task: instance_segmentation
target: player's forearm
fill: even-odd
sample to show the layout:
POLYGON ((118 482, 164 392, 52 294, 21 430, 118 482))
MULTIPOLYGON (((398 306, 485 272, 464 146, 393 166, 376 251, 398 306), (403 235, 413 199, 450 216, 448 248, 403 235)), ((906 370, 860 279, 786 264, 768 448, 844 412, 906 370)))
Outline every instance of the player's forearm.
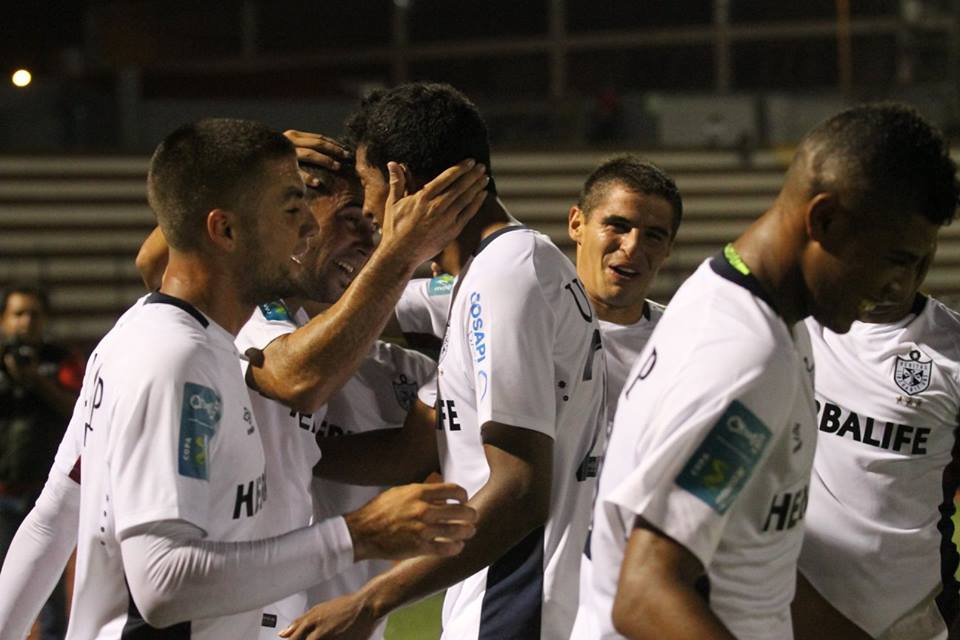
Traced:
POLYGON ((391 485, 421 481, 439 468, 435 438, 419 439, 421 446, 402 429, 392 428, 347 435, 319 438, 318 442, 322 455, 314 470, 314 476, 343 483, 368 486, 391 485))
POLYGON ((478 492, 467 504, 477 509, 478 518, 475 537, 467 541, 460 554, 450 558, 421 557, 405 561, 370 581, 363 589, 366 603, 374 617, 381 618, 397 608, 431 595, 463 580, 493 563, 546 522, 549 499, 549 481, 545 495, 540 487, 514 483, 512 478, 501 478, 504 483, 495 478, 478 492))
POLYGON ((650 583, 640 594, 624 592, 622 588, 618 591, 613 610, 613 624, 618 632, 631 640, 736 640, 709 608, 704 600, 691 585, 675 582, 659 581, 650 583))
POLYGON ((341 571, 353 562, 353 551, 349 533, 342 519, 336 518, 274 538, 245 542, 215 542, 201 539, 202 531, 186 522, 162 522, 124 539, 121 544, 124 568, 134 599, 147 622, 154 626, 163 627, 188 620, 234 614, 255 609, 307 588, 341 571))
POLYGON ((63 572, 77 539, 80 495, 79 485, 54 469, 36 504, 21 524, 8 550, 0 575, 0 640, 20 640, 26 637, 33 623, 63 572))
POLYGON ((380 246, 338 301, 294 333, 282 337, 272 343, 261 367, 251 366, 252 381, 263 393, 301 411, 312 412, 320 408, 355 372, 389 319, 406 283, 417 266, 397 248, 380 246))

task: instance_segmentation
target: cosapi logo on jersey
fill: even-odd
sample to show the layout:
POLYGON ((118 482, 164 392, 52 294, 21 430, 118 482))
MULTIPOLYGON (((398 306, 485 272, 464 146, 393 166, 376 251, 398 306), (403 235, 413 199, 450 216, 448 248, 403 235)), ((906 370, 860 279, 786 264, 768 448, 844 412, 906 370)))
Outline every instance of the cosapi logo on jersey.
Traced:
POLYGON ((928 389, 932 370, 932 360, 921 361, 921 352, 915 349, 910 351, 908 359, 897 356, 894 374, 894 380, 898 387, 911 396, 928 389))

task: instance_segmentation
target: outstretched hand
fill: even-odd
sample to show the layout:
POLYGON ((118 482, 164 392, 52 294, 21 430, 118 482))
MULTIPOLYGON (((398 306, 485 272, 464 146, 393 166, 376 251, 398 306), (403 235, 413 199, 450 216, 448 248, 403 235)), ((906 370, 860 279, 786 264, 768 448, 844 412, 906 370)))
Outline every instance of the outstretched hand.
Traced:
POLYGON ((412 484, 389 489, 359 509, 344 517, 353 540, 355 561, 374 558, 397 560, 420 555, 453 556, 461 551, 465 541, 475 534, 476 511, 465 503, 467 499, 466 491, 456 484, 445 483, 441 484, 412 484))
POLYGON ((479 210, 488 194, 485 189, 489 181, 485 166, 471 159, 467 159, 447 169, 414 193, 407 195, 407 176, 400 164, 388 161, 389 189, 382 228, 382 244, 400 243, 405 252, 415 256, 417 263, 427 261, 437 254, 458 235, 469 221, 479 210))
MULTIPOLYGON (((295 130, 287 130, 282 134, 293 143, 296 148, 298 163, 314 165, 338 172, 342 167, 341 161, 349 159, 351 155, 350 151, 336 140, 320 134, 295 130)), ((318 182, 317 178, 301 170, 301 175, 307 186, 317 186, 318 182)))
POLYGON ((361 592, 356 592, 316 605, 290 624, 287 628, 279 632, 280 637, 296 640, 365 640, 369 638, 379 622, 371 613, 361 592))

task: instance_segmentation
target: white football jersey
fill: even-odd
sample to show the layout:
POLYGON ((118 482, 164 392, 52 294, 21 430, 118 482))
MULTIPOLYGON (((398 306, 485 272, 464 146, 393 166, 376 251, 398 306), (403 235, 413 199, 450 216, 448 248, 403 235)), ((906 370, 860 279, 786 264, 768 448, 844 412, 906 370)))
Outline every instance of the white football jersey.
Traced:
POLYGON ((395 308, 395 314, 403 332, 427 334, 442 338, 446 323, 451 292, 454 286, 455 278, 447 273, 433 278, 418 278, 410 280, 406 286, 395 308))
POLYGON ((443 615, 444 638, 463 640, 495 638, 568 638, 576 611, 578 570, 589 518, 589 507, 595 487, 595 461, 590 452, 602 440, 605 367, 596 317, 569 260, 542 234, 519 225, 499 231, 484 239, 466 272, 458 280, 438 365, 438 444, 444 480, 462 485, 472 497, 486 482, 490 474, 482 442, 481 426, 490 421, 541 432, 554 440, 553 483, 548 521, 491 565, 447 590, 443 615))
POLYGON ((937 604, 948 622, 956 618, 958 586, 954 576, 959 561, 952 540, 953 498, 960 478, 956 471, 958 417, 960 413, 960 315, 936 300, 920 297, 913 313, 897 323, 883 324, 854 323, 849 333, 840 336, 808 320, 817 367, 816 384, 820 436, 812 477, 806 536, 799 569, 831 604, 873 636, 877 636, 931 593, 940 591, 937 604))
MULTIPOLYGON (((148 631, 126 586, 119 542, 131 529, 157 521, 182 520, 201 528, 208 539, 227 541, 256 540, 267 494, 264 454, 232 336, 185 301, 153 292, 127 313, 99 344, 91 356, 78 404, 84 419, 82 431, 71 429, 66 437, 80 437, 82 483, 75 587, 67 639, 114 639, 148 631)), ((259 610, 242 614, 184 622, 163 631, 192 639, 256 638, 259 610)), ((70 455, 65 446, 60 464, 70 455)))
POLYGON ((600 326, 607 367, 607 382, 606 407, 608 419, 613 420, 621 392, 631 369, 663 314, 665 307, 647 299, 643 315, 637 322, 629 325, 622 325, 606 321, 600 319, 600 326))
POLYGON ((594 514, 592 538, 593 589, 583 596, 600 626, 580 637, 619 638, 610 620, 625 548, 638 515, 687 548, 705 566, 709 607, 739 639, 792 637, 789 607, 794 592, 796 565, 816 438, 812 354, 804 325, 786 326, 752 276, 739 273, 720 255, 704 263, 679 289, 629 375, 622 394, 607 447, 594 514))
MULTIPOLYGON (((600 329, 602 337, 607 369, 606 409, 608 425, 614 418, 619 397, 631 369, 663 314, 665 307, 648 299, 641 320, 629 325, 622 325, 606 321, 600 319, 600 329)), ((596 634, 597 624, 593 609, 585 603, 585 599, 581 597, 572 637, 577 638, 586 638, 596 634)), ((587 594, 591 588, 593 570, 589 550, 585 548, 580 567, 580 594, 587 594)))
MULTIPOLYGON (((319 426, 318 434, 323 438, 387 428, 400 428, 417 397, 417 388, 432 379, 436 368, 436 362, 421 354, 379 340, 353 377, 329 401, 325 417, 319 426)), ((315 518, 321 519, 347 513, 358 509, 384 491, 387 487, 353 485, 314 478, 313 487, 315 518)), ((368 560, 356 563, 349 569, 308 590, 308 601, 312 604, 325 601, 357 590, 373 577, 390 568, 393 564, 384 560, 368 560)), ((382 638, 385 624, 381 624, 372 638, 382 638)))
MULTIPOLYGON (((316 443, 314 417, 322 417, 323 409, 315 414, 302 414, 249 388, 251 406, 261 430, 265 454, 267 482, 271 492, 271 498, 264 510, 261 536, 265 538, 284 534, 311 525, 313 514, 311 492, 312 469, 320 459, 320 450, 316 443)), ((259 305, 237 336, 235 343, 241 354, 250 348, 263 349, 279 337, 291 333, 309 320, 303 309, 292 311, 282 300, 259 305)), ((274 604, 265 606, 259 620, 261 640, 272 639, 308 608, 307 593, 303 591, 293 594, 274 604)))

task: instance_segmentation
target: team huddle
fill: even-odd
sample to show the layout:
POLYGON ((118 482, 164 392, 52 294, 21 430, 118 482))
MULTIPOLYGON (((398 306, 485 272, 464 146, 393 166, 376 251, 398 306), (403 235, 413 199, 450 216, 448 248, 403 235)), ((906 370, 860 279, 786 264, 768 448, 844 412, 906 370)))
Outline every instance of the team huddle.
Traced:
POLYGON ((955 217, 960 188, 946 142, 916 111, 892 103, 854 107, 813 128, 800 142, 776 201, 742 234, 701 265, 664 308, 645 296, 672 249, 684 215, 681 194, 665 171, 632 155, 612 158, 592 171, 567 217, 575 265, 546 236, 517 222, 497 195, 486 127, 475 105, 448 85, 414 83, 370 94, 346 123, 346 141, 239 120, 210 119, 183 126, 164 139, 151 159, 146 192, 158 222, 136 259, 150 292, 133 305, 91 353, 80 396, 42 493, 16 535, 0 574, 0 640, 23 639, 76 546, 76 573, 67 639, 382 638, 388 613, 442 590, 444 640, 667 638, 931 640, 959 636, 958 554, 951 538, 960 419, 960 315, 919 291, 936 251, 938 231, 955 217), (435 359, 380 339, 382 334, 433 345, 435 359), (429 260, 437 277, 411 280, 416 268, 429 260))

